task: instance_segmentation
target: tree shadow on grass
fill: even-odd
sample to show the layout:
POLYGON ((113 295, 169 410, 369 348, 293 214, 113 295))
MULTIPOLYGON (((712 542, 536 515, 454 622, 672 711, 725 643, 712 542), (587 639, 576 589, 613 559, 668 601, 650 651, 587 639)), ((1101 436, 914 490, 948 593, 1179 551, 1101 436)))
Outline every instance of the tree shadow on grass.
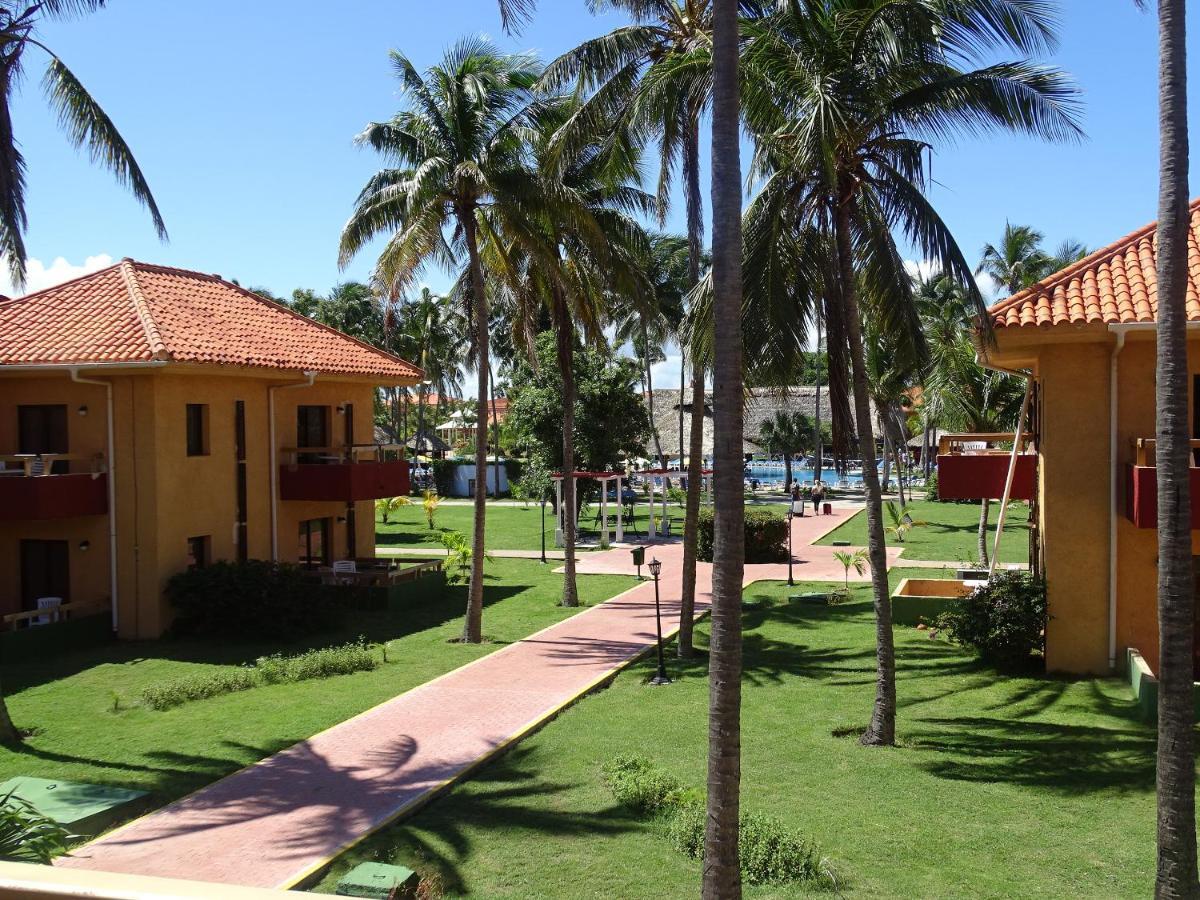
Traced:
MULTIPOLYGON (((352 641, 361 636, 371 643, 384 643, 441 626, 462 616, 466 606, 467 588, 465 584, 447 584, 439 596, 417 599, 384 609, 353 609, 348 611, 342 625, 335 629, 290 640, 237 641, 193 638, 166 638, 150 641, 114 641, 41 659, 5 665, 3 671, 5 692, 15 693, 26 688, 66 678, 100 665, 131 665, 159 659, 214 665, 249 665, 259 657, 279 653, 289 655, 352 641)), ((532 586, 499 582, 484 584, 484 609, 525 592, 532 586)))
POLYGON ((1084 794, 1098 791, 1147 792, 1155 788, 1155 737, 1149 728, 1127 727, 1113 728, 987 716, 921 719, 919 727, 907 729, 906 744, 913 749, 931 752, 932 756, 921 763, 923 769, 940 778, 981 783, 1003 783, 1040 788, 1066 794, 1084 794))
POLYGON ((555 811, 553 800, 546 800, 576 786, 545 779, 531 758, 532 748, 516 747, 472 776, 471 781, 430 802, 416 816, 386 828, 359 844, 352 853, 335 863, 331 871, 337 876, 361 861, 401 863, 423 874, 437 872, 448 895, 469 894, 470 859, 476 847, 470 833, 496 831, 525 833, 555 838, 596 839, 649 827, 644 820, 613 802, 588 812, 555 811))

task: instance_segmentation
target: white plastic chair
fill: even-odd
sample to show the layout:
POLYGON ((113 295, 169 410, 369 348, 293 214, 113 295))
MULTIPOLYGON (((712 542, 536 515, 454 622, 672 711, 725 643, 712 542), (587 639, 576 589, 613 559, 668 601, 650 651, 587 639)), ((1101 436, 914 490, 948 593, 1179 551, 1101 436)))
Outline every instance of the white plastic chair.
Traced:
POLYGON ((62 606, 63 601, 61 597, 42 597, 37 599, 36 603, 38 611, 45 611, 30 622, 34 625, 47 625, 58 619, 58 609, 62 606))
POLYGON ((357 566, 355 560, 337 560, 332 563, 332 571, 338 584, 353 584, 355 580, 352 576, 357 575, 357 566))

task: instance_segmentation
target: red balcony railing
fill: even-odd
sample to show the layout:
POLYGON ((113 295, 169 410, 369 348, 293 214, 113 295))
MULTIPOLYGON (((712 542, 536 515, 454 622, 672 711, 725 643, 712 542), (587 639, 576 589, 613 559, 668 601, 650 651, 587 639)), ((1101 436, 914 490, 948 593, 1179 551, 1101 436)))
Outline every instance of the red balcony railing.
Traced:
MULTIPOLYGON (((1155 439, 1135 439, 1134 444, 1134 463, 1126 465, 1125 493, 1127 518, 1138 528, 1155 528, 1157 524, 1157 471, 1154 455, 1155 439)), ((1193 463, 1190 471, 1191 525, 1192 530, 1200 529, 1200 469, 1193 463)), ((1193 450, 1200 449, 1200 440, 1191 440, 1193 450)))
MULTIPOLYGON (((944 434, 939 441, 938 467, 938 497, 943 500, 965 500, 1002 499, 1013 451, 994 445, 1014 442, 1015 435, 1011 433, 944 434)), ((1017 500, 1033 500, 1036 488, 1037 454, 1028 451, 1029 441, 1026 436, 1022 441, 1022 451, 1017 456, 1010 498, 1017 500)))
POLYGON ((103 457, 71 454, 0 454, 0 521, 52 520, 104 514, 108 511, 107 494, 107 475, 104 470, 103 457), (89 472, 56 472, 55 469, 75 464, 78 469, 83 461, 88 463, 89 472))
POLYGON ((410 489, 408 461, 402 456, 394 457, 404 449, 399 445, 356 445, 352 447, 322 447, 284 448, 285 461, 280 468, 280 497, 284 500, 328 501, 351 502, 407 495, 410 489))

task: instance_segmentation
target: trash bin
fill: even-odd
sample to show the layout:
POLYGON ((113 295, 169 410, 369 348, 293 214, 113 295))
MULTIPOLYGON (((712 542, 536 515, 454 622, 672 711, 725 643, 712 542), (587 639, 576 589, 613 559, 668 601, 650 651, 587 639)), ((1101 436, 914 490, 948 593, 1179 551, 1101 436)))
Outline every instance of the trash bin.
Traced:
POLYGON ((638 571, 638 577, 640 578, 640 567, 645 564, 645 547, 643 546, 632 547, 631 551, 632 561, 638 571))

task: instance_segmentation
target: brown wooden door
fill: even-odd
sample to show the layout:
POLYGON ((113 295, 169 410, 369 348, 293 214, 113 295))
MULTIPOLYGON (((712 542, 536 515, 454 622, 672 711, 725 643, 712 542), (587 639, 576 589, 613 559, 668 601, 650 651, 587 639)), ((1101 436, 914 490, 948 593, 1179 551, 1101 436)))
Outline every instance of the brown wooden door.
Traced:
MULTIPOLYGON (((325 406, 309 405, 297 406, 297 448, 320 448, 329 446, 329 408, 325 406)), ((299 454, 299 462, 304 463, 319 463, 325 461, 322 454, 299 454)))
MULTIPOLYGON (((69 453, 68 440, 67 408, 65 404, 18 405, 18 453, 69 453)), ((60 474, 69 471, 69 463, 63 459, 54 463, 51 470, 53 474, 60 474)))
POLYGON ((37 608, 37 600, 42 597, 61 597, 64 603, 70 601, 68 541, 63 540, 21 540, 20 546, 22 610, 33 610, 37 608))

